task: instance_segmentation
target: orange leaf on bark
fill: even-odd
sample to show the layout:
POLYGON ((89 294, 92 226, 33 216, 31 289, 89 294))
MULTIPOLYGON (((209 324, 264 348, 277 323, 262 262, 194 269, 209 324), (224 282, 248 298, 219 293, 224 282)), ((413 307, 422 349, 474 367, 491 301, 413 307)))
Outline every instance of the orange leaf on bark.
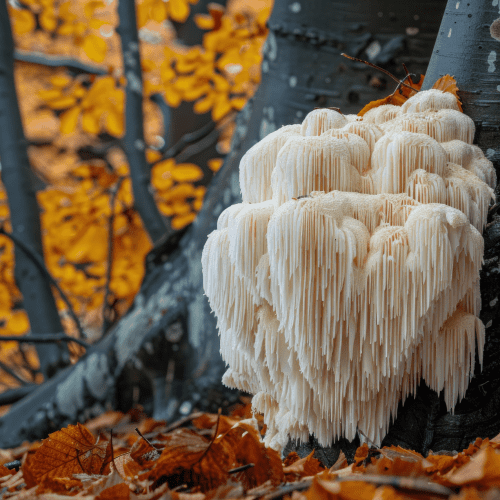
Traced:
MULTIPOLYGON (((400 106, 406 102, 406 100, 416 94, 416 91, 411 89, 407 87, 402 86, 392 94, 382 99, 377 100, 369 103, 365 106, 362 109, 358 114, 358 116, 362 116, 370 110, 383 105, 390 104, 400 106)), ((406 83, 415 89, 420 90, 424 80, 424 75, 421 75, 418 83, 414 83, 409 76, 406 83)))

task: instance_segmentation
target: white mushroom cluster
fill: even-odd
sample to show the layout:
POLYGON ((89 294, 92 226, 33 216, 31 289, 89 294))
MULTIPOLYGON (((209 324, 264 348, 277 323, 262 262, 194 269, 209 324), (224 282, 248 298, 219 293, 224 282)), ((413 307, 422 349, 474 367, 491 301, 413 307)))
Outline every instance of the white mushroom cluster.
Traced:
POLYGON ((481 364, 484 341, 484 326, 478 317, 480 309, 479 275, 483 254, 482 232, 496 180, 493 166, 473 143, 474 121, 459 111, 454 95, 433 90, 418 92, 401 107, 386 105, 370 110, 362 118, 322 108, 309 113, 302 124, 282 127, 251 148, 240 161, 240 186, 244 202, 227 208, 219 217, 217 229, 209 235, 202 256, 204 290, 217 317, 223 358, 229 366, 222 380, 225 384, 254 394, 253 408, 263 414, 267 426, 266 443, 279 451, 290 437, 307 441, 311 432, 324 447, 340 436, 353 439, 358 428, 372 441, 380 444, 400 401, 414 393, 422 377, 435 392, 443 391, 449 411, 463 397, 473 373, 477 345, 481 364))

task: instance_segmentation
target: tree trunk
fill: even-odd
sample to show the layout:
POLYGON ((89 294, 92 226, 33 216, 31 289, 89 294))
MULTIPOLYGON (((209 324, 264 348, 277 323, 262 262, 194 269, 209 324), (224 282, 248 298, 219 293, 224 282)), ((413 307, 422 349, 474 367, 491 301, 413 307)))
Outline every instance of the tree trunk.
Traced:
POLYGON ((120 24, 117 30, 121 40, 124 72, 126 78, 125 129, 125 134, 122 141, 129 166, 134 198, 134 205, 153 244, 158 241, 165 235, 167 228, 165 220, 157 208, 152 192, 150 180, 150 168, 146 160, 145 153, 146 144, 144 139, 143 120, 143 88, 136 17, 136 5, 135 0, 118 0, 118 12, 120 24))
MULTIPOLYGON (((0 152, 2 181, 7 191, 13 237, 22 242, 24 246, 41 256, 43 255, 41 236, 39 209, 33 184, 33 177, 27 153, 27 142, 25 138, 16 93, 13 68, 14 62, 14 47, 6 2, 0 1, 0 152)), ((35 334, 46 334, 63 333, 63 329, 50 285, 40 269, 24 251, 16 245, 15 252, 15 276, 16 282, 23 296, 23 304, 30 321, 31 332, 35 334)), ((69 355, 66 346, 52 345, 37 345, 41 371, 46 379, 62 366, 69 364, 69 355)))
MULTIPOLYGON (((218 215, 228 206, 241 202, 238 168, 241 157, 249 148, 269 133, 282 125, 301 122, 307 113, 317 106, 339 106, 343 113, 357 113, 365 103, 385 96, 393 87, 385 89, 382 75, 367 66, 344 59, 340 52, 371 60, 398 75, 404 74, 400 62, 405 62, 417 74, 425 71, 444 6, 444 1, 420 1, 404 4, 397 0, 347 2, 324 0, 291 3, 287 0, 276 0, 269 24, 270 32, 264 49, 263 78, 258 91, 238 116, 230 154, 209 187, 202 210, 186 232, 157 246, 147 258, 146 278, 131 310, 76 366, 69 368, 48 385, 13 406, 8 414, 0 419, 0 429, 9 429, 9 435, 0 432, 0 447, 14 446, 24 439, 39 438, 66 423, 82 420, 101 411, 107 404, 124 409, 133 401, 132 385, 139 387, 139 400, 158 417, 170 419, 190 412, 192 408, 212 410, 230 403, 238 394, 223 388, 221 380, 225 367, 220 356, 216 321, 203 291, 201 264, 202 250, 208 236, 216 227, 218 215)), ((335 459, 340 449, 338 442, 330 453, 320 457, 326 461, 335 459)))
MULTIPOLYGON (((382 444, 397 444, 425 453, 429 450, 462 450, 477 437, 490 438, 500 433, 500 421, 497 416, 500 403, 500 311, 498 305, 498 298, 500 294, 499 260, 500 252, 500 217, 497 213, 498 204, 490 210, 487 226, 483 234, 485 238, 484 264, 481 273, 482 320, 486 327, 486 341, 484 355, 484 366, 481 373, 477 363, 475 376, 470 384, 464 399, 457 405, 453 414, 447 414, 442 398, 425 387, 420 387, 415 399, 409 399, 398 411, 398 417, 382 444)), ((475 122, 476 134, 474 141, 494 164, 498 175, 500 166, 500 128, 499 69, 496 62, 496 55, 500 48, 500 7, 490 0, 480 0, 473 2, 449 0, 446 9, 426 75, 423 89, 431 88, 436 80, 446 74, 455 75, 464 110, 475 122)), ((498 187, 496 193, 498 201, 498 187)))

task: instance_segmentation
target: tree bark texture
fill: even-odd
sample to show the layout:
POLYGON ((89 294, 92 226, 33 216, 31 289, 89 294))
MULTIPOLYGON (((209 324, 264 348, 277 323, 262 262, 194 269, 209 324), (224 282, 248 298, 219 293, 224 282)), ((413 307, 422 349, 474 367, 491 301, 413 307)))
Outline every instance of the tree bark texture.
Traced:
MULTIPOLYGON (((25 138, 16 93, 13 68, 14 60, 14 48, 10 23, 5 2, 0 1, 0 151, 2 180, 7 192, 13 236, 39 255, 43 255, 39 212, 34 185, 34 178, 30 165, 27 152, 27 142, 25 138)), ((25 252, 15 246, 15 276, 16 282, 23 296, 23 304, 30 321, 31 332, 35 334, 51 334, 64 332, 62 326, 50 285, 39 268, 25 252)), ((40 362, 40 369, 47 379, 58 369, 69 364, 69 356, 66 346, 50 345, 38 345, 37 350, 40 362)))
MULTIPOLYGON (((0 419, 0 447, 14 446, 24 440, 45 437, 48 432, 100 412, 108 405, 125 409, 132 401, 130 386, 138 385, 142 391, 139 401, 151 409, 155 417, 171 419, 188 413, 194 408, 213 410, 230 402, 236 393, 223 388, 221 380, 225 367, 220 356, 216 321, 203 290, 201 263, 202 250, 208 236, 216 227, 218 217, 225 208, 241 201, 238 166, 242 155, 258 141, 282 125, 301 122, 307 113, 317 106, 336 106, 346 113, 357 113, 366 102, 386 96, 393 86, 374 85, 373 78, 382 76, 367 66, 344 59, 340 52, 367 59, 370 53, 374 62, 399 75, 403 74, 401 62, 406 62, 411 72, 424 73, 445 5, 444 1, 418 1, 404 5, 398 0, 344 2, 329 0, 294 2, 286 0, 276 0, 269 24, 270 32, 264 49, 263 78, 258 91, 238 116, 230 154, 208 188, 202 209, 193 223, 184 233, 165 239, 148 255, 145 280, 131 310, 77 365, 69 368, 55 379, 12 407, 10 412, 0 419), (413 30, 407 33, 407 27, 418 28, 418 33, 413 30)), ((324 461, 335 460, 341 447, 348 452, 346 442, 340 442, 321 457, 324 461)))
POLYGON ((165 234, 167 227, 164 219, 157 207, 154 198, 150 181, 150 169, 145 156, 145 150, 146 146, 144 138, 142 101, 143 95, 142 69, 140 64, 139 43, 136 19, 135 0, 118 0, 118 13, 120 24, 117 30, 121 39, 124 73, 126 78, 125 133, 122 141, 130 170, 135 207, 141 218, 148 234, 153 243, 157 242, 165 234))
MULTIPOLYGON (((486 340, 484 356, 484 366, 481 372, 476 361, 475 376, 470 385, 464 399, 456 406, 454 414, 447 413, 441 397, 424 387, 420 387, 415 399, 410 399, 399 409, 397 418, 383 444, 397 444, 423 452, 443 450, 460 451, 477 437, 490 438, 500 433, 500 312, 498 300, 500 295, 500 217, 497 213, 498 205, 494 205, 490 211, 487 227, 484 232, 485 246, 484 264, 481 273, 482 320, 486 327, 486 340)), ((436 80, 446 74, 455 75, 464 111, 474 120, 476 127, 475 141, 494 164, 498 176, 500 172, 500 69, 496 61, 496 53, 500 54, 500 5, 489 0, 467 1, 449 0, 446 8, 422 89, 430 89, 436 80)), ((498 203, 499 192, 497 187, 496 194, 498 203)))

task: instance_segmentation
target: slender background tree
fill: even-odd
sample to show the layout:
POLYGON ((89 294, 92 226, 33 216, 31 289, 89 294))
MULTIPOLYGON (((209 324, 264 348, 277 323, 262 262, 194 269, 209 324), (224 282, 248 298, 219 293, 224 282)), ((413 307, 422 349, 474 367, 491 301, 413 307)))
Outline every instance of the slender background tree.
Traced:
MULTIPOLYGON (((15 246, 15 278, 23 297, 23 304, 29 318, 31 333, 36 334, 46 334, 63 333, 63 329, 50 284, 42 270, 26 251, 26 248, 43 258, 39 209, 35 194, 33 173, 30 166, 22 122, 17 100, 14 79, 14 47, 10 23, 5 2, 0 2, 0 155, 2 169, 2 181, 9 194, 8 199, 11 216, 10 223, 13 240, 21 243, 15 246)), ((37 347, 41 371, 46 378, 70 362, 66 346, 44 344, 37 347)))

